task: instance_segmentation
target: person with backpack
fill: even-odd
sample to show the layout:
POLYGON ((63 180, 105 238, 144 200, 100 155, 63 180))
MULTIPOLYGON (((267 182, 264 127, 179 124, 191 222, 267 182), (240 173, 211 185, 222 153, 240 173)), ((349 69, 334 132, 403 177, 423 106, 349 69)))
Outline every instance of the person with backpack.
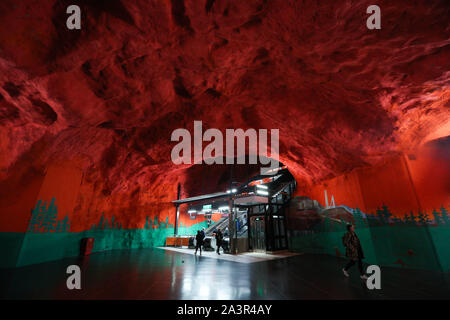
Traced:
POLYGON ((354 225, 347 225, 347 232, 342 239, 343 243, 346 248, 346 257, 350 259, 350 260, 347 264, 342 270, 345 276, 349 277, 348 271, 354 264, 358 263, 358 267, 360 274, 360 279, 365 279, 369 278, 365 274, 363 270, 362 259, 364 259, 364 255, 359 239, 354 231, 354 225))

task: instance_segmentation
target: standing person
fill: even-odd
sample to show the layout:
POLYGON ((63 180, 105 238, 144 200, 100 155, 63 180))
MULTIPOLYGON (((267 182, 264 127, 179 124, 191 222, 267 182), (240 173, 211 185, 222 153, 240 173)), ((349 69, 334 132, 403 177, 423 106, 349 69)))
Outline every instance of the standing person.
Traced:
POLYGON ((222 233, 220 229, 218 229, 215 236, 216 238, 217 254, 220 255, 220 248, 222 245, 223 234, 222 233))
POLYGON ((196 237, 196 245, 195 254, 197 254, 197 250, 200 249, 200 256, 202 252, 202 250, 201 246, 203 245, 203 241, 204 237, 203 236, 202 231, 198 230, 196 237))
POLYGON ((346 248, 346 257, 350 259, 348 263, 342 270, 345 276, 349 277, 348 271, 350 267, 352 267, 357 261, 358 267, 360 274, 360 279, 366 279, 368 278, 365 274, 363 270, 362 259, 364 259, 364 255, 359 239, 354 231, 354 225, 347 225, 347 232, 343 238, 343 243, 346 248))
POLYGON ((203 241, 206 237, 206 230, 204 226, 201 231, 201 232, 203 236, 203 241))

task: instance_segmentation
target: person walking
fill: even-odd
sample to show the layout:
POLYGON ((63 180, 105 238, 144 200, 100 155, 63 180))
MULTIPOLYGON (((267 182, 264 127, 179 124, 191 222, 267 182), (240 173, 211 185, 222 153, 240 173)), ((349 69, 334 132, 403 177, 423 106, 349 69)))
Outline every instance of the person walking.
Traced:
POLYGON ((200 249, 200 254, 201 256, 202 250, 203 241, 204 237, 202 231, 198 230, 197 232, 196 239, 196 245, 195 254, 197 254, 197 250, 200 249))
POLYGON ((217 254, 220 255, 220 248, 222 245, 223 235, 220 229, 218 229, 215 235, 216 241, 217 250, 217 254))
POLYGON ((364 255, 359 239, 354 231, 354 225, 347 225, 347 232, 343 238, 343 243, 346 248, 346 257, 350 259, 350 260, 347 264, 342 270, 345 276, 349 277, 348 271, 354 264, 358 263, 358 267, 360 274, 360 279, 365 279, 369 278, 365 274, 363 270, 362 259, 364 259, 364 255))

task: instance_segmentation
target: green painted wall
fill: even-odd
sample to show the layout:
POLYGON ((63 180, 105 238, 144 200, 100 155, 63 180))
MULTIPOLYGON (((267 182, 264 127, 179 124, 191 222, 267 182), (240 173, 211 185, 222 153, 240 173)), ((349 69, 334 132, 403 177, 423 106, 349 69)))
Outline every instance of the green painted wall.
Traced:
MULTIPOLYGON (((141 248, 147 248, 161 246, 165 245, 166 237, 173 236, 174 232, 174 227, 166 227, 168 228, 145 229, 89 230, 84 232, 76 233, 67 232, 61 233, 0 233, 2 257, 3 258, 0 267, 5 268, 22 266, 39 263, 70 257, 78 256, 80 252, 80 244, 82 238, 91 237, 95 238, 94 243, 93 252, 99 252, 109 250, 141 248)), ((195 234, 197 230, 206 227, 206 222, 202 222, 190 227, 183 227, 179 228, 179 234, 184 235, 195 234)))
MULTIPOLYGON (((102 214, 97 224, 93 225, 90 230, 76 233, 70 232, 70 222, 66 216, 58 220, 56 200, 52 199, 51 203, 38 202, 32 211, 27 233, 18 233, 10 232, 0 233, 0 247, 1 253, 0 268, 7 268, 23 266, 70 257, 79 256, 81 239, 91 237, 95 238, 92 252, 96 252, 121 249, 148 248, 165 245, 166 238, 174 234, 174 226, 168 223, 168 217, 164 220, 159 221, 157 217, 151 218, 147 216, 143 229, 123 229, 120 223, 113 217, 106 219, 102 214)), ((207 226, 207 222, 203 221, 188 227, 180 223, 178 235, 194 235, 197 231, 207 226)))
MULTIPOLYGON (((381 221, 373 216, 362 217, 360 212, 354 212, 355 221, 355 231, 361 242, 365 256, 364 262, 385 266, 441 271, 450 271, 450 222, 438 219, 433 223, 429 221, 416 221, 396 219, 381 221)), ((326 217, 320 223, 309 230, 290 230, 290 249, 294 251, 313 253, 328 254, 339 257, 345 257, 345 248, 342 242, 342 238, 346 231, 346 221, 332 221, 326 217)))
MULTIPOLYGON (((164 246, 167 237, 174 235, 174 228, 162 228, 160 229, 132 229, 110 230, 91 230, 79 233, 46 233, 26 234, 16 265, 21 266, 44 262, 69 257, 78 256, 80 251, 80 242, 82 238, 91 237, 95 238, 94 243, 93 252, 122 249, 145 248, 164 246)), ((192 234, 206 225, 206 221, 188 228, 183 228, 183 234, 187 235, 192 234)))

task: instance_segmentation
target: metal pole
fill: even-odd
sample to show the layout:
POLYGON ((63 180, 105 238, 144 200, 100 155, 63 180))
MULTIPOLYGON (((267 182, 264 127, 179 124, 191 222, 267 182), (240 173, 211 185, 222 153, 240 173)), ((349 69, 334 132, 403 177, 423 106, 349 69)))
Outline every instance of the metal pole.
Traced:
POLYGON ((176 207, 176 211, 175 224, 174 235, 177 236, 178 234, 178 227, 179 211, 179 206, 177 203, 176 207))
POLYGON ((232 196, 230 196, 229 203, 229 209, 230 207, 229 214, 229 235, 230 247, 230 251, 233 255, 235 252, 235 247, 233 237, 234 239, 234 228, 233 224, 234 218, 234 214, 233 201, 232 196))
MULTIPOLYGON (((179 212, 179 204, 177 204, 176 207, 176 213, 175 222, 174 235, 177 236, 178 234, 178 230, 179 212)), ((180 200, 181 194, 181 185, 179 182, 177 189, 177 200, 180 200)))
POLYGON ((237 219, 237 214, 238 208, 236 208, 236 211, 234 217, 234 221, 235 241, 236 246, 235 247, 236 252, 235 252, 237 255, 238 247, 238 236, 237 219))
POLYGON ((230 192, 229 205, 229 233, 230 251, 233 255, 235 252, 235 245, 233 240, 234 236, 234 218, 233 197, 232 187, 233 169, 233 164, 231 164, 230 171, 230 184, 229 188, 230 192))

